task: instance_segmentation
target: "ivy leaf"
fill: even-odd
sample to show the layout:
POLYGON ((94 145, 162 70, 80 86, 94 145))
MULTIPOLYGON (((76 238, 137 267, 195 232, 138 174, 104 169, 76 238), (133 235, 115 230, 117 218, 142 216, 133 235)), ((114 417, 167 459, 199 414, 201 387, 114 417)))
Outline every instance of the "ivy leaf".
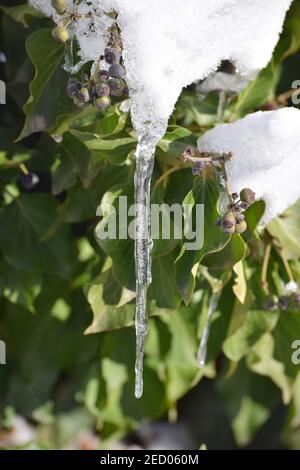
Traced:
POLYGON ((237 326, 236 330, 228 336, 223 345, 223 350, 226 356, 233 361, 237 362, 250 352, 251 347, 267 332, 272 331, 275 327, 279 317, 279 312, 273 312, 249 310, 245 315, 242 313, 233 315, 233 321, 237 326))
POLYGON ((285 256, 289 259, 298 259, 300 251, 300 211, 299 213, 300 205, 300 200, 295 205, 288 209, 285 214, 273 220, 268 224, 267 228, 270 234, 279 241, 280 244, 283 249, 285 256))
POLYGON ((198 250, 194 250, 186 251, 183 246, 181 252, 175 263, 176 275, 176 281, 178 288, 185 303, 189 303, 195 287, 195 280, 198 267, 203 257, 209 253, 217 252, 223 249, 231 237, 220 230, 216 223, 219 216, 217 209, 217 205, 219 196, 219 192, 216 183, 212 180, 199 177, 195 179, 193 188, 184 200, 183 204, 189 204, 193 212, 193 220, 196 221, 196 205, 202 204, 204 208, 204 227, 198 227, 197 230, 204 230, 204 243, 202 248, 198 250))
POLYGON ((23 4, 25 5, 21 5, 12 7, 7 7, 0 5, 0 9, 8 16, 12 18, 14 20, 20 23, 25 27, 28 27, 35 17, 36 18, 41 18, 45 16, 42 13, 31 6, 27 4, 23 4))
POLYGON ((0 213, 0 221, 2 228, 0 235, 0 245, 7 263, 8 263, 16 269, 32 272, 42 272, 51 273, 61 278, 69 278, 74 267, 74 247, 70 241, 69 233, 66 226, 62 226, 56 231, 54 235, 42 242, 41 240, 43 236, 55 219, 56 215, 57 204, 51 196, 39 194, 23 194, 7 207, 2 209, 0 213))
POLYGON ((277 78, 276 71, 272 62, 271 62, 267 68, 262 71, 256 79, 250 82, 246 89, 239 94, 237 101, 235 105, 234 112, 239 114, 244 115, 256 108, 262 105, 268 101, 274 99, 275 93, 275 88, 277 84, 277 78))
POLYGON ((30 96, 24 107, 24 112, 26 116, 24 127, 18 139, 18 141, 33 133, 47 130, 56 125, 60 117, 70 113, 74 108, 72 101, 66 94, 66 90, 68 75, 61 67, 62 60, 64 55, 64 47, 53 40, 50 29, 43 29, 34 32, 29 36, 26 42, 26 49, 31 60, 35 68, 35 75, 33 80, 30 85, 30 96))
POLYGON ((97 159, 108 160, 112 163, 118 165, 123 164, 126 160, 129 154, 136 146, 136 140, 131 137, 123 137, 111 139, 103 139, 98 135, 86 132, 78 131, 73 129, 69 132, 85 145, 86 148, 93 152, 97 159))
POLYGON ((121 328, 132 325, 134 318, 135 304, 129 303, 135 296, 133 292, 121 287, 112 274, 111 269, 101 275, 90 284, 85 287, 85 292, 87 300, 91 306, 93 313, 93 323, 86 329, 85 334, 91 334, 121 328), (108 290, 112 290, 116 293, 118 298, 112 299, 105 302, 105 298, 108 290))

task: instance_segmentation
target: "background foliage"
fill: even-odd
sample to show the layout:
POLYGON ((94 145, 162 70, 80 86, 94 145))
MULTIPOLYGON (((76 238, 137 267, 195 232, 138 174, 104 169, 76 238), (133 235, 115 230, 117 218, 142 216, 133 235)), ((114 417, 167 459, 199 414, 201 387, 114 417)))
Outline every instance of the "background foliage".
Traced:
MULTIPOLYGON (((33 425, 35 434, 26 445, 35 448, 60 448, 70 444, 82 430, 97 433, 97 445, 108 446, 125 436, 129 436, 145 422, 169 418, 170 422, 178 420, 190 435, 190 445, 197 449, 203 441, 210 449, 243 447, 258 448, 300 447, 300 368, 291 362, 291 343, 300 337, 300 311, 265 311, 264 304, 266 295, 261 284, 262 263, 269 240, 277 239, 279 249, 272 248, 267 280, 272 294, 281 295, 288 278, 281 255, 289 261, 294 278, 300 282, 300 224, 298 204, 283 217, 273 222, 260 237, 254 230, 264 210, 262 202, 254 205, 247 213, 249 229, 245 235, 228 237, 216 227, 218 188, 214 180, 193 177, 191 170, 180 163, 178 157, 187 146, 195 144, 196 138, 218 122, 218 93, 211 93, 201 103, 192 88, 184 90, 171 119, 168 131, 158 146, 151 197, 155 202, 182 203, 185 199, 206 205, 205 246, 198 252, 182 252, 179 241, 157 241, 154 248, 153 283, 150 289, 150 328, 145 361, 145 390, 143 398, 137 402, 133 397, 135 341, 132 325, 134 317, 134 262, 132 241, 97 242, 93 233, 99 221, 95 215, 102 198, 113 200, 120 195, 133 196, 134 153, 136 138, 127 112, 123 112, 121 102, 116 102, 105 114, 91 107, 79 111, 65 93, 68 76, 61 67, 65 50, 51 38, 51 23, 21 1, 1 1, 1 49, 8 61, 0 63, 1 77, 7 85, 7 104, 0 109, 0 227, 0 338, 7 343, 7 365, 0 368, 0 412, 2 416, 0 436, 4 446, 16 423, 14 413, 24 417, 33 425), (197 368, 196 355, 211 293, 222 284, 223 291, 213 322, 208 348, 208 361, 202 372, 197 368), (29 190, 24 186, 20 164, 39 176, 39 183, 29 190), (190 268, 199 263, 198 273, 190 268)), ((284 31, 270 64, 240 95, 231 100, 225 111, 225 121, 232 121, 258 109, 271 109, 290 104, 291 87, 300 69, 300 3, 295 1, 286 21, 284 31)))

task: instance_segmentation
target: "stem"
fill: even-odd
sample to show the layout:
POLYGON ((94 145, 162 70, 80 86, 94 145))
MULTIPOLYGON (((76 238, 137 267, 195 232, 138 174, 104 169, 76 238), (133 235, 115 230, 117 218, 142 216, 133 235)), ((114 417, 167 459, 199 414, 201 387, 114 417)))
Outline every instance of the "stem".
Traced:
POLYGON ((154 185, 154 189, 155 188, 157 187, 167 179, 169 175, 177 171, 182 169, 182 167, 172 167, 160 176, 156 181, 154 185))
MULTIPOLYGON (((286 272, 290 282, 295 282, 295 279, 289 264, 288 261, 284 255, 281 247, 275 246, 276 251, 281 259, 286 272)), ((274 246, 274 243, 273 244, 274 246)))
POLYGON ((268 243, 265 250, 263 262, 261 278, 261 284, 263 289, 265 290, 266 294, 269 294, 269 288, 267 278, 268 269, 269 265, 271 252, 272 248, 272 243, 268 243))
POLYGON ((231 207, 232 206, 234 205, 234 200, 233 202, 231 190, 229 184, 227 172, 224 163, 221 163, 221 167, 223 174, 225 185, 225 187, 229 201, 231 207))

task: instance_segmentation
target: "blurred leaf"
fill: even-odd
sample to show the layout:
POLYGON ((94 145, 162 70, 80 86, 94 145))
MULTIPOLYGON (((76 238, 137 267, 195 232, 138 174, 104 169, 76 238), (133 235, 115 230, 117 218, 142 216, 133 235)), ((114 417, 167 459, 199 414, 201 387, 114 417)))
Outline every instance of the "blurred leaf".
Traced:
POLYGON ((227 357, 233 361, 238 361, 252 350, 251 349, 260 338, 264 334, 273 330, 275 327, 279 317, 279 312, 269 312, 249 310, 244 317, 244 315, 239 318, 233 318, 233 320, 238 326, 234 333, 229 334, 223 345, 223 350, 227 357))
POLYGON ((285 256, 289 259, 298 259, 300 251, 300 201, 290 208, 281 216, 273 220, 268 224, 267 228, 271 235, 278 240, 280 244, 283 249, 285 256))

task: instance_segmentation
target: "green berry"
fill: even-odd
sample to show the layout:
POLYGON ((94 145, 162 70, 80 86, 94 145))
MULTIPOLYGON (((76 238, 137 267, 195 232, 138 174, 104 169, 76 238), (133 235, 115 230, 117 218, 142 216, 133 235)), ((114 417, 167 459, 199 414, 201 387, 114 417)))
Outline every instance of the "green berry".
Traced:
POLYGON ((110 92, 110 86, 106 83, 101 83, 95 87, 97 88, 96 89, 98 97, 109 96, 110 92))
POLYGON ((76 106, 80 107, 84 106, 84 103, 78 98, 76 97, 78 96, 74 96, 73 98, 72 96, 73 101, 76 106))
POLYGON ((109 96, 103 96, 101 97, 96 99, 94 102, 95 107, 100 110, 105 110, 110 106, 111 102, 109 96))
POLYGON ((236 221, 234 212, 230 210, 222 217, 221 226, 223 230, 225 233, 229 233, 231 234, 235 232, 236 221))
POLYGON ((122 95, 126 85, 123 79, 110 79, 109 82, 110 90, 110 94, 113 96, 120 96, 122 95))
POLYGON ((246 221, 243 220, 243 221, 238 222, 235 227, 235 232, 239 234, 240 234, 244 233, 247 229, 247 225, 246 221))
POLYGON ((247 203, 247 204, 251 204, 256 201, 254 200, 256 199, 255 194, 250 188, 244 188, 240 193, 240 197, 241 201, 247 203))
POLYGON ((56 11, 59 15, 61 15, 66 12, 67 4, 66 0, 51 0, 51 4, 52 6, 56 11))
POLYGON ((83 87, 78 91, 77 95, 76 95, 80 102, 84 104, 89 102, 90 100, 89 90, 87 88, 83 87))
POLYGON ((69 34, 66 28, 62 26, 56 26, 52 31, 52 35, 55 40, 60 43, 64 43, 68 41, 69 37, 69 34))

